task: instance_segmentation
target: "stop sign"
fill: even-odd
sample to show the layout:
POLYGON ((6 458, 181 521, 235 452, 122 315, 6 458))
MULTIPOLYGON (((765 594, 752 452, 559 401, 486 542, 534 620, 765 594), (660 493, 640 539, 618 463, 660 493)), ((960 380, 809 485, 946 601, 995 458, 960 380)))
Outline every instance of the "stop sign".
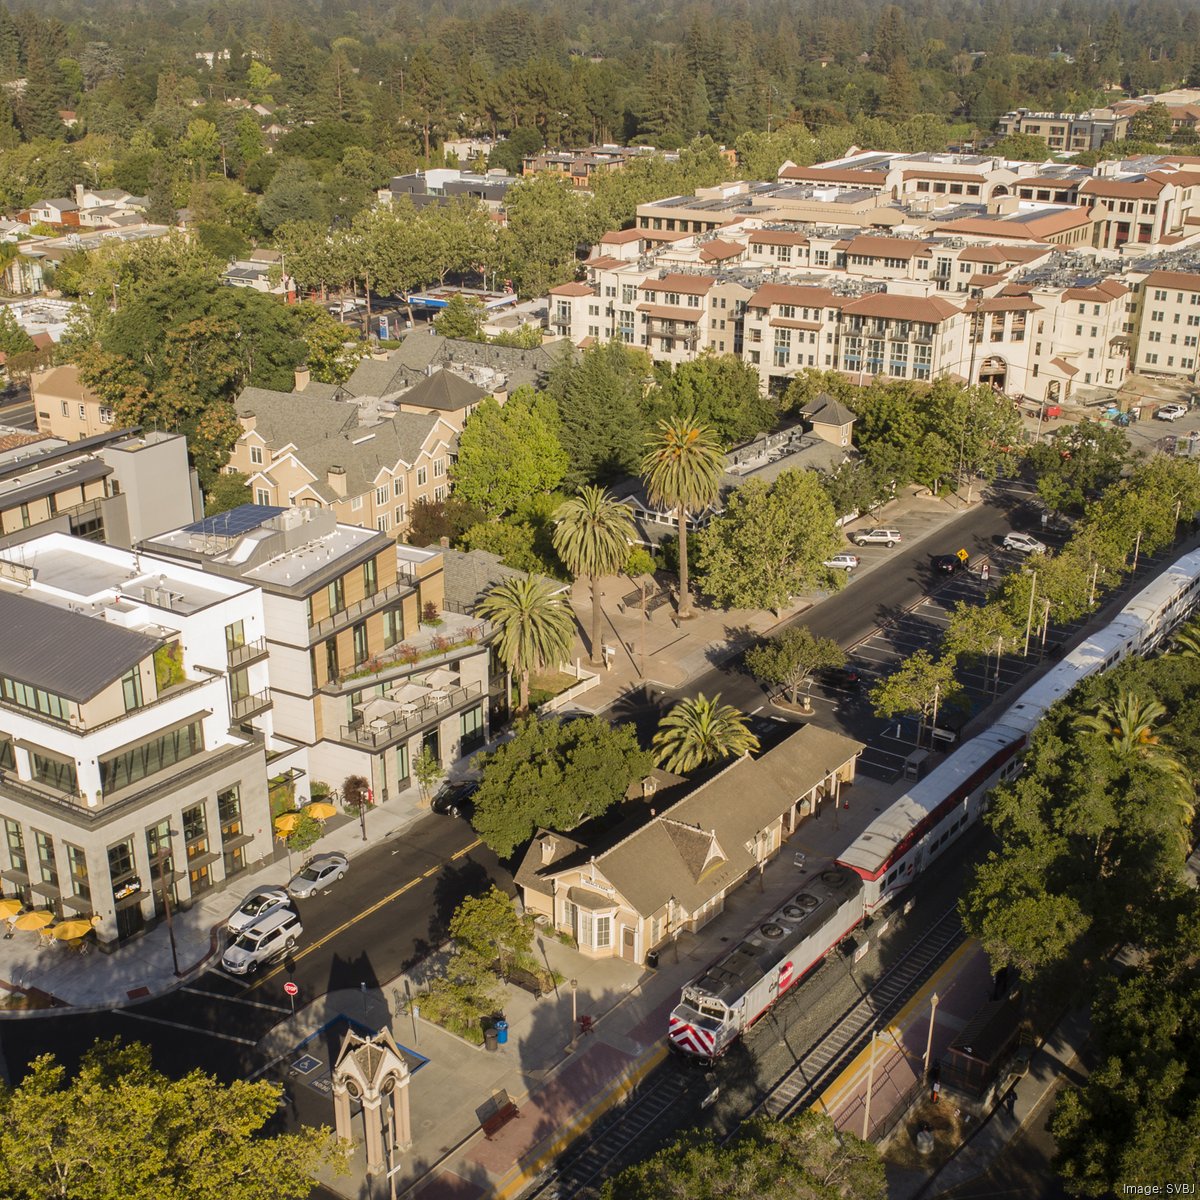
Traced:
POLYGON ((284 992, 289 996, 296 996, 300 990, 298 986, 295 982, 287 981, 283 985, 284 992))

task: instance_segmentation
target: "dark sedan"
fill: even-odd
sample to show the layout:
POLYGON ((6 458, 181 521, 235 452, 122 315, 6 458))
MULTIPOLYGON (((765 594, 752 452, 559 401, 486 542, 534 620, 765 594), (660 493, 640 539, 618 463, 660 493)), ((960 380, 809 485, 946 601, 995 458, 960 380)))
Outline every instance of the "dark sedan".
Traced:
POLYGON ((431 808, 433 812, 454 817, 461 817, 470 820, 474 812, 473 796, 480 786, 479 781, 469 780, 445 783, 431 800, 431 808))
POLYGON ((935 573, 951 575, 966 569, 969 564, 969 558, 954 554, 934 556, 931 560, 931 566, 935 573))

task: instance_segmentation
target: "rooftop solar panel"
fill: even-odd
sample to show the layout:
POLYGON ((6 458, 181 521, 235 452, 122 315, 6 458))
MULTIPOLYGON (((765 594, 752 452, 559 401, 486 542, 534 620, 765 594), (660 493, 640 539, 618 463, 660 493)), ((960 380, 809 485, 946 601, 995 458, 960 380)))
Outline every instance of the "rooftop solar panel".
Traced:
POLYGON ((185 527, 187 532, 196 534, 235 537, 257 528, 266 521, 286 511, 281 507, 252 504, 244 504, 233 509, 207 517, 185 527))

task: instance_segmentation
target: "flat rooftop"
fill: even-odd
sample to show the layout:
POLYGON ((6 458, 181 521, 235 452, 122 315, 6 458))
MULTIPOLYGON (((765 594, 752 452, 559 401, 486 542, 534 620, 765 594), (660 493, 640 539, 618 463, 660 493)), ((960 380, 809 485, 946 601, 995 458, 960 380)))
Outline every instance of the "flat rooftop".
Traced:
POLYGON ((57 603, 94 611, 104 609, 122 599, 153 608, 162 608, 186 615, 250 590, 248 585, 206 576, 202 571, 167 560, 88 542, 57 532, 0 550, 0 564, 15 564, 17 572, 9 572, 4 582, 10 589, 19 585, 20 568, 28 569, 28 584, 22 587, 23 594, 48 603, 57 603))

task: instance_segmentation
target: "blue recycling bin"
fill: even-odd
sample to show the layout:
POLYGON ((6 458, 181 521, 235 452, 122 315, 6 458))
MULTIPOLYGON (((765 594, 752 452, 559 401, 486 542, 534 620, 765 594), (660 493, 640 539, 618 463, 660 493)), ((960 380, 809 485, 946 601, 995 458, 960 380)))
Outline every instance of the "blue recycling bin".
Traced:
POLYGON ((496 1022, 495 1028, 497 1036, 497 1041, 499 1045, 506 1045, 508 1038, 508 1022, 505 1020, 500 1020, 496 1022))

